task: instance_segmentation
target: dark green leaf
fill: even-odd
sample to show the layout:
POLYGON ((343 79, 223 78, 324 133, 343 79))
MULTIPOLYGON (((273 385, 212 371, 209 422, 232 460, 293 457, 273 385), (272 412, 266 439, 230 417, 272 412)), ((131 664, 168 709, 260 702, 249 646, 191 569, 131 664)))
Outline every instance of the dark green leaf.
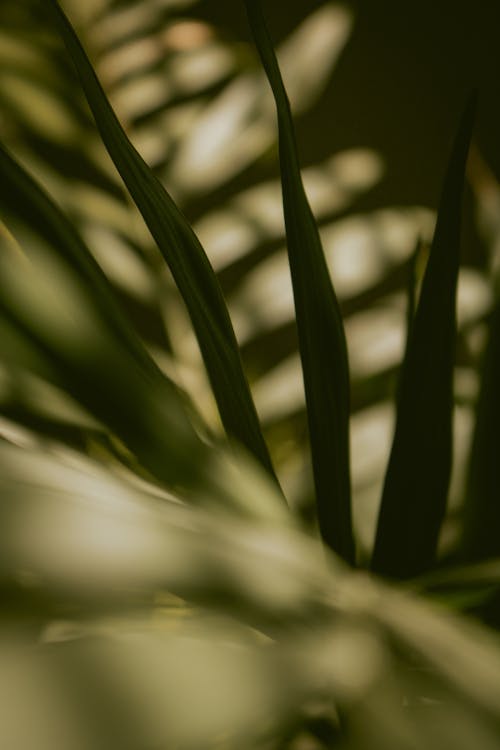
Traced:
POLYGON ((270 37, 266 27, 260 2, 256 0, 244 0, 252 32, 275 98, 278 117, 280 162, 288 251, 294 295, 299 342, 303 372, 320 530, 325 541, 335 552, 351 563, 355 557, 351 520, 349 461, 349 380, 345 335, 338 304, 325 260, 317 226, 303 187, 290 107, 270 37))
POLYGON ((158 246, 168 264, 188 310, 200 347, 223 424, 228 434, 241 442, 274 477, 274 472, 242 365, 239 350, 225 302, 216 277, 205 253, 192 229, 162 185, 129 141, 107 99, 88 58, 71 25, 56 0, 49 0, 45 5, 61 35, 77 69, 87 99, 106 147, 158 246))
POLYGON ((453 370, 456 330, 455 304, 460 254, 460 221, 465 169, 475 110, 475 97, 468 104, 462 117, 445 179, 434 236, 400 377, 395 433, 385 479, 372 562, 373 571, 387 576, 405 578, 422 573, 433 563, 440 530, 446 510, 452 451, 453 370))

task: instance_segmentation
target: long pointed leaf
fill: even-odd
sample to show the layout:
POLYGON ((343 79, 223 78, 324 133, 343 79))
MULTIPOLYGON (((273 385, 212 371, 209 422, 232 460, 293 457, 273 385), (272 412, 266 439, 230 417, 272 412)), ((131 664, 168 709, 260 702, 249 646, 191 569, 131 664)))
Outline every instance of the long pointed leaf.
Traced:
POLYGON ((464 112, 456 137, 444 184, 434 236, 400 377, 396 426, 382 497, 372 563, 373 570, 386 576, 404 578, 422 573, 432 565, 435 557, 439 533, 445 516, 452 457, 453 372, 456 331, 455 305, 460 255, 461 207, 467 156, 475 112, 475 100, 471 99, 464 112))
POLYGON ((83 89, 104 143, 116 167, 169 266, 191 318, 223 424, 228 434, 241 442, 274 477, 274 472, 242 365, 240 354, 230 319, 219 284, 207 257, 195 234, 172 199, 128 139, 104 93, 90 62, 69 21, 56 0, 49 0, 44 4, 62 37, 80 77, 83 89))
POLYGON ((303 373, 320 530, 325 541, 335 552, 351 563, 355 557, 351 518, 349 460, 349 380, 345 335, 338 304, 325 260, 317 226, 303 188, 290 106, 260 3, 256 0, 244 0, 253 36, 275 98, 278 118, 280 162, 288 252, 294 295, 299 342, 303 373))

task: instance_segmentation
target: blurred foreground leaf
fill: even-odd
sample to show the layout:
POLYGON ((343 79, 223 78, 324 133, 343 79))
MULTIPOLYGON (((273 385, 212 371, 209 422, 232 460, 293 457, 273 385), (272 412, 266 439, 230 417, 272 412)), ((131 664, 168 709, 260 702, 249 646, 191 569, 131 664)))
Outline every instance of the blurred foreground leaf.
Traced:
POLYGON ((184 748, 212 744, 223 731, 229 747, 280 747, 280 736, 313 706, 322 706, 341 732, 343 746, 351 750, 368 747, 413 750, 416 737, 433 750, 448 746, 468 750, 473 736, 482 750, 494 750, 500 716, 500 658, 497 641, 484 630, 335 562, 314 539, 286 527, 277 528, 229 518, 225 514, 181 504, 146 483, 140 485, 128 475, 119 476, 66 450, 58 453, 15 447, 2 442, 0 446, 1 532, 0 584, 6 605, 0 642, 2 651, 0 737, 19 743, 24 738, 23 750, 46 750, 55 730, 70 732, 66 748, 132 747, 175 745, 184 748), (42 628, 39 638, 27 648, 24 638, 30 624, 42 628), (7 614, 17 622, 15 636, 8 628, 7 614), (33 679, 43 664, 46 680, 33 679), (36 737, 28 741, 32 726, 40 727, 36 737), (8 714, 20 717, 21 706, 25 720, 13 722, 8 714), (40 724, 40 700, 46 716, 40 724))
MULTIPOLYGON (((197 502, 207 502, 239 510, 245 513, 283 518, 286 511, 275 490, 253 463, 243 456, 236 459, 223 447, 215 448, 200 438, 188 416, 184 401, 174 385, 152 366, 144 367, 112 325, 108 325, 95 298, 69 263, 61 261, 60 255, 67 245, 58 245, 56 251, 45 243, 42 235, 25 230, 21 239, 29 243, 29 254, 25 254, 21 246, 3 241, 0 256, 0 347, 3 365, 14 375, 17 370, 27 370, 63 390, 121 441, 136 460, 140 471, 197 502)), ((45 206, 42 213, 50 223, 53 208, 45 206)))
POLYGON ((125 319, 115 301, 109 283, 94 258, 75 228, 44 190, 0 144, 0 206, 6 218, 14 218, 17 223, 26 223, 48 243, 62 263, 67 264, 80 279, 81 284, 87 294, 92 297, 92 302, 101 313, 103 325, 111 325, 112 329, 141 364, 152 372, 156 369, 138 337, 134 335, 129 321, 125 319))

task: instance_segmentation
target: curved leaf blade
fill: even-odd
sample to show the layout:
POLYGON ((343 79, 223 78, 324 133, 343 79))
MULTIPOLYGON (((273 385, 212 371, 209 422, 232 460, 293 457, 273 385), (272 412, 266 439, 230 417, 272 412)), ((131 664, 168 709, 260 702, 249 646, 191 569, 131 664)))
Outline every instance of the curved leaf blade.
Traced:
POLYGON ((338 303, 324 256, 318 229, 304 190, 301 174, 290 106, 260 2, 256 0, 244 0, 253 36, 275 98, 278 119, 280 166, 289 263, 291 272, 306 400, 319 525, 324 540, 335 552, 349 562, 354 564, 355 552, 352 530, 349 461, 349 381, 346 340, 338 303))
POLYGON ((50 0, 45 4, 78 72, 83 89, 104 143, 133 200, 136 204, 171 271, 189 313, 198 341, 224 428, 229 435, 240 441, 271 475, 275 477, 269 453, 262 434, 257 414, 243 368, 237 342, 221 289, 208 259, 198 239, 183 215, 160 182, 130 142, 118 120, 99 82, 91 64, 71 24, 56 0, 50 0))
POLYGON ((372 561, 372 570, 388 577, 406 578, 423 573, 434 561, 440 529, 445 516, 452 457, 453 374, 456 331, 455 304, 460 256, 460 237, 461 209, 466 162, 475 113, 475 96, 467 104, 457 132, 443 187, 435 232, 400 376, 395 431, 383 491, 372 561))

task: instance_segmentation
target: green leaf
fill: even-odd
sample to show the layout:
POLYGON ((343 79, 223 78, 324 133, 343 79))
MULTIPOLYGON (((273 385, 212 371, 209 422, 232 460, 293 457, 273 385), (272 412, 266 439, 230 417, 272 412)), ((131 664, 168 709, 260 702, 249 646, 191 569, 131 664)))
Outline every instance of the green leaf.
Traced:
POLYGON ((475 108, 475 96, 468 103, 461 120, 445 179, 434 236, 400 377, 395 432, 383 490, 371 568, 376 572, 390 577, 405 578, 420 574, 430 567, 434 561, 439 534, 446 511, 452 452, 453 372, 456 331, 455 304, 460 255, 460 223, 466 161, 473 124, 475 108))
MULTIPOLYGON (((158 478, 170 484, 183 481, 188 470, 172 448, 170 437, 174 433, 179 445, 187 445, 196 452, 197 438, 187 419, 180 409, 180 397, 174 385, 156 366, 117 305, 108 281, 79 234, 57 205, 0 143, 0 213, 15 235, 19 225, 26 225, 35 240, 45 242, 55 262, 54 270, 60 268, 67 281, 66 286, 72 285, 79 298, 82 321, 89 312, 99 329, 91 333, 75 326, 74 343, 88 353, 83 362, 58 333, 42 323, 43 315, 37 305, 54 305, 48 290, 44 296, 34 289, 44 283, 32 264, 14 270, 5 253, 1 261, 3 270, 0 286, 4 290, 0 307, 4 316, 20 337, 13 347, 2 347, 7 364, 14 364, 21 351, 21 342, 32 351, 31 358, 37 372, 64 389, 114 431, 140 459, 142 464, 158 478), (154 403, 159 396, 168 408, 168 418, 163 423, 163 436, 159 436, 149 420, 143 420, 143 410, 152 398, 154 403), (18 273, 32 279, 33 290, 28 298, 18 285, 18 273), (128 394, 135 392, 135 405, 127 404, 128 394), (120 383, 115 375, 120 372, 120 383)), ((156 405, 155 410, 160 424, 163 410, 156 405)))
POLYGON ((346 342, 339 307, 324 256, 318 229, 303 187, 290 106, 260 3, 255 0, 245 0, 250 26, 276 101, 279 133, 279 147, 284 210, 289 260, 294 294, 300 353, 302 364, 316 493, 319 525, 324 540, 334 551, 350 563, 354 563, 355 555, 351 518, 349 460, 349 381, 346 342))
POLYGON ((60 33, 79 74, 83 89, 104 143, 115 165, 165 259, 168 264, 188 311, 195 331, 224 427, 229 435, 241 442, 274 478, 274 472, 242 365, 240 354, 230 319, 219 284, 202 246, 187 221, 159 181, 130 142, 110 105, 87 56, 69 21, 56 0, 50 0, 44 4, 60 33))
POLYGON ((119 438, 147 472, 169 487, 185 487, 199 484, 210 457, 208 447, 199 439, 186 414, 180 396, 173 385, 165 378, 154 378, 106 328, 95 324, 92 307, 85 305, 85 298, 74 299, 77 289, 70 274, 62 274, 60 267, 54 266, 50 271, 57 270, 57 281, 39 263, 31 263, 25 256, 15 257, 0 253, 0 350, 2 361, 9 368, 27 369, 61 388, 119 438))
POLYGON ((476 420, 471 451, 464 511, 464 525, 461 556, 465 561, 471 561, 500 556, 500 466, 498 451, 500 435, 500 304, 498 300, 490 320, 489 329, 489 339, 483 361, 481 387, 476 410, 476 420))
POLYGON ((19 247, 18 253, 4 246, 0 255, 0 360, 13 375, 18 368, 33 373, 63 390, 107 428, 127 448, 126 464, 142 477, 146 476, 200 505, 206 504, 259 519, 278 519, 286 525, 292 518, 274 484, 251 462, 246 462, 243 456, 235 463, 234 450, 229 451, 223 446, 212 446, 201 439, 189 419, 181 395, 167 378, 154 377, 134 359, 129 350, 96 317, 90 300, 81 295, 74 279, 63 266, 52 263, 48 269, 36 257, 32 263, 19 247))
POLYGON ((43 189, 0 143, 0 211, 15 234, 15 230, 8 218, 28 224, 31 231, 36 231, 55 252, 59 261, 65 263, 78 277, 87 294, 91 295, 93 303, 100 312, 104 324, 109 325, 121 341, 148 371, 160 373, 116 303, 109 282, 81 237, 74 227, 61 210, 43 189))

